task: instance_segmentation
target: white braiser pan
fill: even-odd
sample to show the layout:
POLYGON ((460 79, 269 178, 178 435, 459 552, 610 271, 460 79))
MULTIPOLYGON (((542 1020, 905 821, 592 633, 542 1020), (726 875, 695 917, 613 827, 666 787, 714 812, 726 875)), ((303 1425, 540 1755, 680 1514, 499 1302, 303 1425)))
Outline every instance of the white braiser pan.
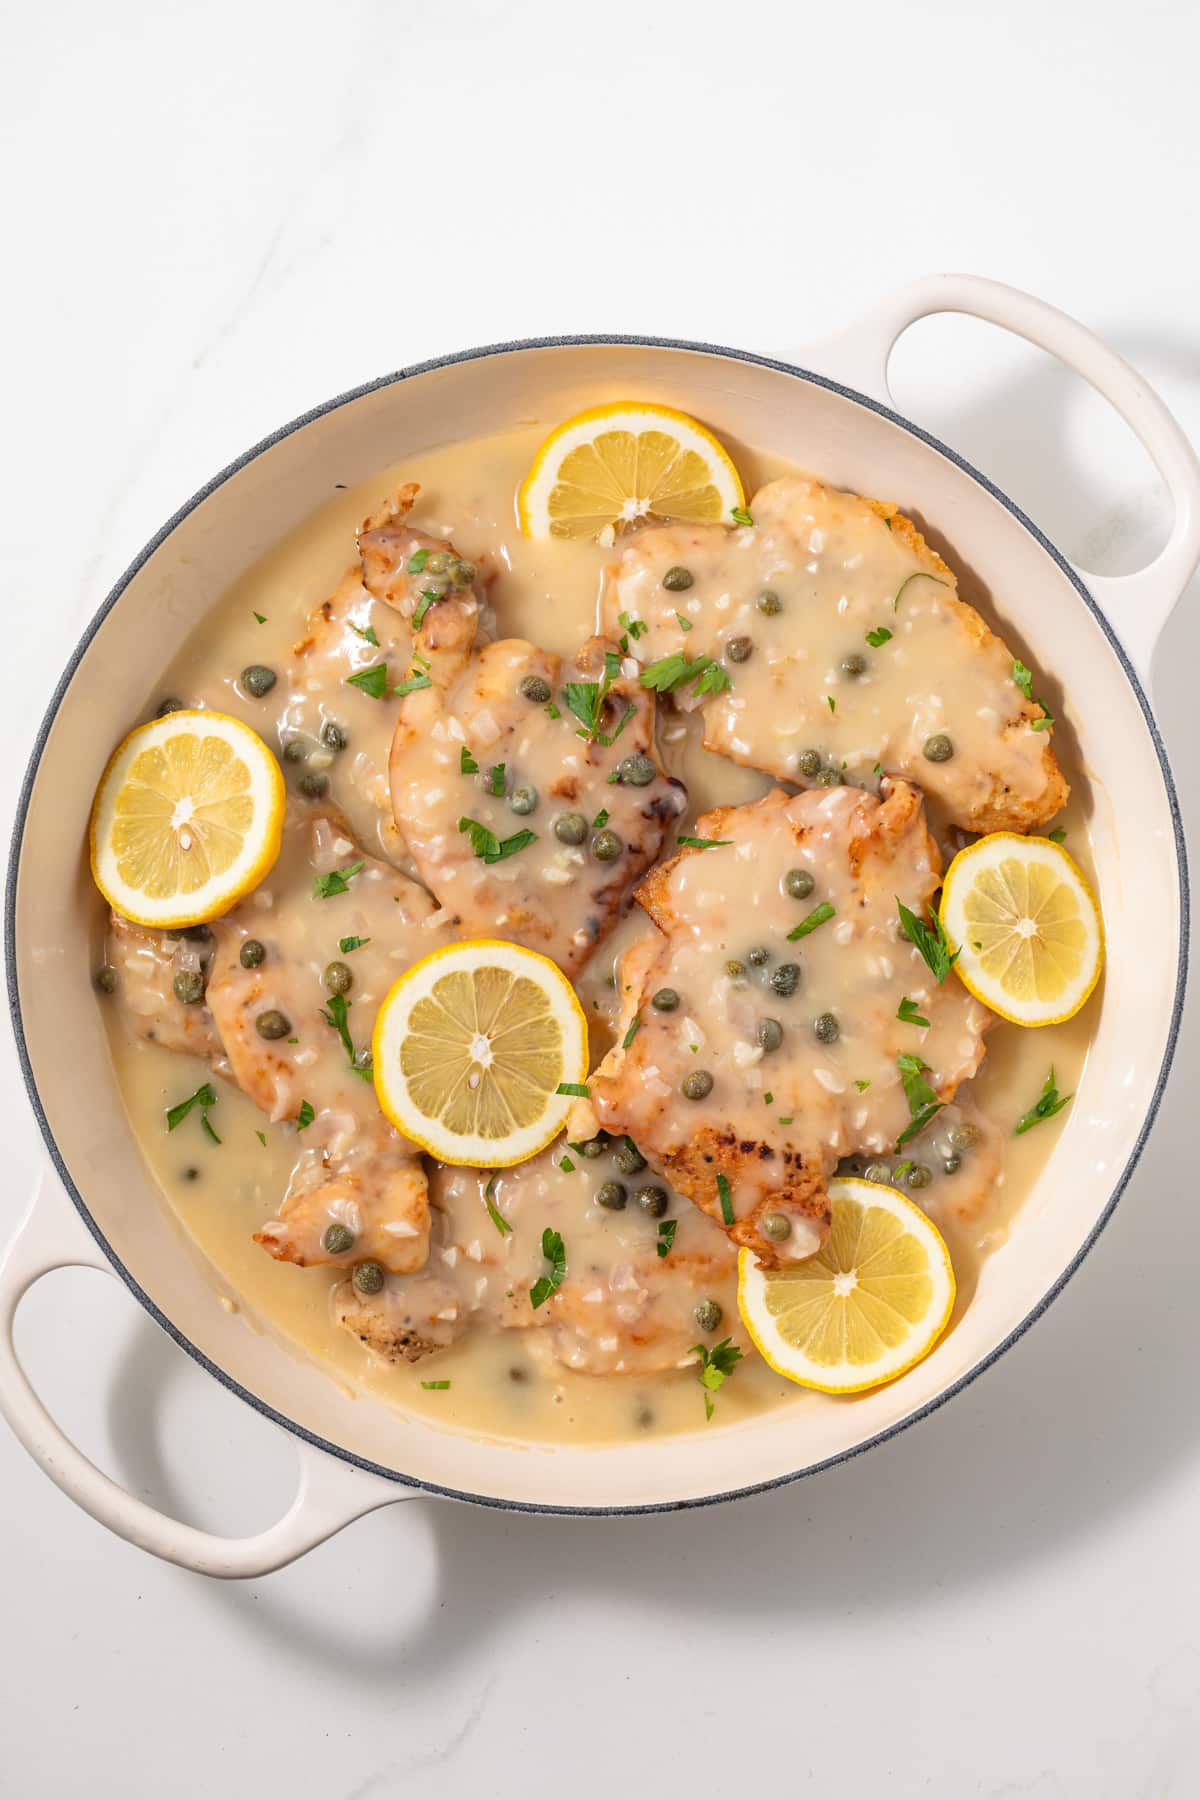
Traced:
POLYGON ((389 375, 288 425, 215 478, 143 550, 94 618, 52 698, 26 777, 10 860, 6 949, 12 1018, 27 1087, 52 1164, 0 1269, 0 1406, 25 1446, 64 1491, 115 1533, 165 1559, 218 1576, 249 1576, 282 1566, 364 1513, 421 1492, 506 1507, 579 1513, 665 1509, 707 1502, 788 1481, 859 1451, 921 1418, 985 1368, 1035 1319, 1080 1263, 1119 1198, 1155 1115, 1177 1034, 1187 956, 1186 865, 1174 785, 1144 688, 1154 642, 1200 556, 1200 465, 1176 423, 1135 372, 1080 325, 1034 298, 978 278, 943 274, 905 291, 799 367, 716 347, 650 340, 577 338, 492 346, 389 375), (421 447, 502 431, 523 418, 558 419, 616 395, 673 403, 735 438, 816 469, 829 482, 893 500, 931 525, 994 600, 1003 626, 1033 654, 1088 775, 1092 833, 1110 956, 1086 1070, 1062 1136, 1008 1243, 988 1259, 966 1316, 927 1359, 896 1383, 848 1404, 801 1407, 660 1442, 530 1449, 438 1430, 366 1396, 352 1403, 319 1368, 217 1306, 205 1266, 155 1192, 125 1119, 92 989, 90 948, 96 905, 84 854, 89 803, 110 748, 144 710, 167 655, 233 580, 324 502, 335 480, 357 483, 421 447), (251 1539, 225 1540, 170 1520, 108 1479, 58 1429, 31 1388, 12 1348, 12 1320, 22 1295, 46 1272, 71 1264, 115 1270, 160 1325, 217 1379, 299 1439, 303 1473, 294 1505, 278 1524, 251 1539), (1164 551, 1141 573, 1117 579, 1080 575, 1009 500, 954 453, 894 413, 885 380, 889 351, 907 326, 937 312, 964 312, 1003 326, 1061 358, 1111 401, 1152 456, 1174 502, 1174 525, 1164 551))

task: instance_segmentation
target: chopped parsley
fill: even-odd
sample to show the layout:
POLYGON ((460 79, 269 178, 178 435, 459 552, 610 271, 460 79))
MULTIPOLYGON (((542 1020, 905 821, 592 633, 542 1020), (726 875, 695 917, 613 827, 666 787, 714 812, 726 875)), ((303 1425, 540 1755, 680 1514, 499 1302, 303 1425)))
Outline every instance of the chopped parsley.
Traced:
POLYGON ((1043 715, 1031 721, 1031 729, 1036 732, 1048 731, 1056 722, 1055 717, 1049 711, 1044 701, 1039 698, 1036 703, 1043 707, 1043 715))
POLYGON ((261 624, 267 622, 267 616, 259 613, 256 610, 253 615, 258 623, 261 624))
POLYGON ((431 687, 432 683, 430 675, 424 671, 414 672, 410 671, 408 676, 392 690, 393 694, 403 697, 410 693, 431 687))
POLYGON ((555 1090, 557 1095, 575 1097, 590 1098, 590 1089, 587 1084, 567 1083, 560 1083, 555 1090))
POLYGON ((745 527, 752 527, 754 523, 752 516, 748 508, 744 506, 731 508, 731 516, 735 524, 745 527))
POLYGON ((301 1102, 296 1122, 298 1131, 302 1131, 312 1123, 315 1117, 315 1112, 311 1103, 306 1099, 301 1102))
POLYGON ((345 996, 339 994, 331 997, 322 1015, 328 1025, 337 1032, 346 1052, 351 1069, 362 1079, 369 1082, 373 1079, 371 1069, 360 1066, 358 1061, 349 1029, 347 1012, 348 1004, 345 996))
POLYGON ((541 1275, 528 1292, 532 1308, 537 1309, 557 1290, 565 1277, 567 1265, 564 1244, 561 1234, 547 1227, 542 1233, 542 1254, 551 1266, 550 1273, 541 1275))
POLYGON ((706 1419, 711 1420, 714 1410, 713 1394, 717 1392, 742 1358, 743 1353, 728 1336, 709 1350, 702 1345, 693 1346, 691 1354, 699 1356, 698 1379, 705 1390, 704 1396, 706 1419))
POLYGON ((167 1128, 170 1133, 197 1107, 200 1111, 202 1129, 211 1142, 219 1145, 221 1141, 211 1124, 208 1115, 209 1109, 215 1105, 218 1097, 211 1083, 205 1082, 189 1097, 166 1111, 167 1128))
POLYGON ((859 1092, 865 1092, 871 1085, 870 1079, 855 1078, 854 1085, 859 1092))
POLYGON ((906 996, 901 999, 896 1016, 900 1022, 916 1025, 925 1028, 929 1027, 930 1021, 920 1013, 916 1002, 906 996))
POLYGON ((1012 663, 1012 677, 1015 683, 1028 701, 1041 707, 1044 716, 1031 721, 1031 728, 1036 731, 1048 730, 1056 721, 1043 700, 1032 694, 1032 672, 1018 659, 1012 663))
POLYGON ((641 1027, 641 1016, 639 1011, 634 1016, 622 1041, 622 1047, 628 1050, 641 1027))
POLYGON ((701 695, 729 690, 732 686, 731 679, 726 669, 716 661, 710 661, 697 686, 697 694, 701 695))
POLYGON ((489 791, 495 797, 503 797, 505 790, 506 766, 503 762, 493 766, 489 774, 489 791))
POLYGON ((593 821, 593 829, 602 829, 608 822, 610 815, 607 809, 601 809, 593 821))
POLYGON ((926 1127, 942 1108, 943 1104, 923 1077, 929 1067, 919 1055, 903 1052, 896 1060, 911 1116, 910 1123, 896 1140, 897 1150, 926 1127))
POLYGON ((949 585, 947 581, 924 571, 916 571, 905 579, 901 584, 893 600, 893 613, 897 611, 902 596, 908 586, 914 581, 920 579, 929 579, 940 585, 949 585))
POLYGON ((693 623, 676 609, 675 616, 681 629, 686 632, 690 632, 693 628, 693 623))
POLYGON ((388 683, 388 670, 386 661, 382 661, 347 678, 347 684, 355 686, 374 699, 383 699, 387 693, 388 683))
POLYGON ((478 772, 478 763, 467 747, 463 745, 460 749, 460 772, 465 775, 473 774, 478 772))
POLYGON ((732 844, 734 840, 717 840, 687 835, 678 835, 676 841, 679 846, 702 850, 715 847, 726 847, 732 844))
POLYGON ((256 1130, 255 1135, 258 1139, 261 1145, 265 1148, 267 1142, 265 1133, 260 1130, 256 1130))
POLYGON ((787 935, 788 941, 797 941, 804 938, 835 915, 836 908, 829 902, 821 902, 797 925, 787 935))
POLYGON ((834 697, 827 694, 826 699, 831 713, 836 713, 836 701, 834 697))
POLYGON ((468 833, 473 853, 489 865, 505 860, 537 840, 537 834, 527 829, 522 830, 502 840, 486 826, 475 820, 465 816, 458 820, 458 831, 468 833))
POLYGON ((917 949, 939 983, 944 982, 958 956, 958 951, 951 952, 940 920, 931 907, 929 914, 929 925, 925 924, 897 898, 897 905, 904 934, 917 949))
POLYGON ((407 566, 407 573, 416 574, 423 572, 430 555, 430 551, 424 547, 417 550, 410 559, 407 566))
POLYGON ((1065 828, 1061 827, 1056 827, 1047 834, 1049 841, 1056 843, 1061 845, 1065 840, 1067 834, 1065 828))
POLYGON ((553 720, 561 719, 561 711, 552 701, 546 705, 545 710, 548 716, 553 720))
POLYGON ((564 1153, 560 1159, 559 1168, 565 1172, 574 1172, 576 1166, 568 1154, 564 1153))
POLYGON ((728 1179, 722 1174, 717 1175, 717 1186, 722 1219, 726 1226, 733 1226, 735 1219, 728 1179))
POLYGON ((665 1259, 672 1248, 678 1227, 678 1220, 673 1219, 659 1221, 656 1251, 658 1258, 665 1259))
POLYGON ((604 674, 601 681, 569 682, 564 685, 563 696, 568 709, 580 722, 581 729, 576 734, 588 740, 596 740, 606 745, 613 741, 612 737, 605 738, 599 731, 605 700, 620 671, 620 660, 616 651, 605 651, 604 674))
POLYGON ((1038 1124, 1054 1116, 1069 1103, 1073 1095, 1060 1096, 1056 1086, 1054 1070, 1051 1066, 1038 1101, 1020 1119, 1015 1126, 1013 1135, 1022 1135, 1038 1124))
POLYGON ((689 659, 680 652, 674 652, 648 665, 641 673, 640 685, 658 692, 669 692, 703 676, 709 668, 712 660, 706 656, 689 659))
POLYGON ((762 1095, 764 1103, 769 1105, 773 1103, 774 1097, 773 1093, 771 1091, 767 1091, 762 1095))
POLYGON ((414 630, 420 627, 428 610, 433 603, 443 596, 435 589, 422 590, 418 604, 414 611, 411 622, 414 630))
POLYGON ((448 1379, 421 1381, 421 1388, 428 1390, 449 1390, 452 1382, 448 1379))
POLYGON ((379 647, 379 641, 372 625, 364 629, 350 622, 350 627, 364 642, 373 647, 379 647))
POLYGON ((361 860, 340 870, 332 871, 314 879, 313 895, 317 898, 326 898, 345 893, 348 889, 350 881, 359 874, 365 866, 365 862, 361 860))
POLYGON ((880 627, 867 632, 864 639, 872 648, 879 648, 894 636, 889 629, 880 627))
POLYGON ((347 936, 339 939, 339 950, 342 955, 348 954, 366 945, 372 940, 368 937, 356 936, 347 936))
POLYGON ((623 630, 636 642, 648 629, 646 622, 622 610, 618 616, 618 621, 623 630))
POLYGON ((511 1235, 512 1227, 499 1211, 494 1200, 494 1194, 497 1176, 493 1173, 489 1179, 484 1192, 485 1205, 493 1224, 502 1236, 511 1235))
POLYGON ((882 777, 883 773, 882 765, 877 761, 873 769, 873 773, 876 778, 882 777))

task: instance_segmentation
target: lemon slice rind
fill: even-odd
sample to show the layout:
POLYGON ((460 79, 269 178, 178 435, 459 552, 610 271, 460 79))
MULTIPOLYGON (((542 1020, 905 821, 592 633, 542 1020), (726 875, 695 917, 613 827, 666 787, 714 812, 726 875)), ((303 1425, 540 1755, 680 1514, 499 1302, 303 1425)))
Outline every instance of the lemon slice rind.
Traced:
POLYGON ((375 1089, 382 1111, 399 1132, 437 1159, 453 1166, 500 1168, 525 1161, 546 1147, 561 1130, 574 1097, 555 1092, 560 1083, 580 1085, 586 1076, 588 1053, 587 1022, 572 986, 552 960, 523 946, 499 940, 480 939, 443 945, 410 967, 385 996, 376 1018, 372 1042, 375 1089), (446 1114, 486 1112, 493 1127, 487 1132, 451 1127, 446 1114), (470 1053, 488 1039, 486 1068, 470 1053), (491 1091, 479 1095, 480 1081, 489 1082, 491 1091))
POLYGON ((735 466, 721 443, 700 422, 673 408, 641 401, 620 401, 585 410, 558 426, 541 444, 518 496, 518 517, 523 534, 536 540, 557 537, 588 539, 647 518, 657 521, 731 522, 732 509, 744 506, 743 488, 735 466))
POLYGON ((988 1009, 1009 1022, 1032 1028, 1061 1023, 1073 1017, 1086 1004, 1101 974, 1104 957, 1103 922, 1094 892, 1076 862, 1062 846, 1044 837, 1002 832, 987 835, 957 854, 946 873, 940 907, 941 922, 952 950, 959 952, 954 968, 967 990, 988 1009), (1014 879, 1028 892, 1035 886, 1037 910, 1045 922, 1026 955, 1018 931, 1009 931, 1006 921, 1010 912, 1016 918, 1014 879), (979 930, 979 917, 987 919, 985 930, 979 930))
POLYGON ((205 710, 179 710, 132 730, 112 754, 97 787, 89 824, 89 850, 93 880, 114 911, 135 924, 166 929, 201 923, 222 916, 265 878, 279 854, 285 809, 285 781, 274 755, 254 730, 236 717, 205 710), (168 860, 183 868, 191 859, 178 848, 189 825, 202 860, 184 871, 193 877, 212 870, 206 879, 152 893, 135 878, 158 846, 168 860), (194 769, 197 786, 186 795, 175 791, 181 768, 194 769), (157 774, 165 772, 168 792, 155 786, 157 774), (193 809, 192 818, 184 818, 180 800, 193 809))
POLYGON ((845 1177, 829 1183, 833 1220, 828 1243, 814 1257, 781 1271, 763 1271, 752 1250, 741 1249, 738 1261, 738 1304, 741 1318, 759 1353, 775 1372, 798 1385, 829 1394, 854 1394, 895 1380, 927 1355, 943 1333, 953 1308, 956 1290, 949 1250, 937 1229, 913 1202, 894 1188, 845 1177), (835 1290, 835 1276, 855 1271, 855 1284, 843 1295, 835 1290))

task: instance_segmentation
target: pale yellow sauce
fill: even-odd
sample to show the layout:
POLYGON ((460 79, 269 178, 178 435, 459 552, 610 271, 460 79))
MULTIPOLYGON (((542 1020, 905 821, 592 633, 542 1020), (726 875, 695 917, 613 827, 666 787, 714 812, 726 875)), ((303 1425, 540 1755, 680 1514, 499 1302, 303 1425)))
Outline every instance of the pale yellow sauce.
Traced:
MULTIPOLYGON (((671 1256, 656 1257, 658 1222, 635 1205, 635 1191, 655 1176, 621 1176, 610 1151, 563 1171, 561 1142, 538 1165, 500 1175, 491 1198, 514 1229, 503 1237, 486 1211, 483 1180, 471 1172, 433 1172, 430 1263, 430 1333, 456 1339, 418 1362, 382 1362, 336 1322, 333 1294, 347 1310, 345 1269, 277 1262, 253 1241, 313 1153, 294 1123, 296 1100, 364 1122, 372 1090, 348 1077, 333 1034, 311 1030, 315 1061, 283 1068, 264 1111, 224 1080, 212 1116, 223 1143, 210 1144, 195 1113, 168 1135, 163 1112, 212 1075, 209 1061, 144 1041, 117 1006, 102 996, 131 1125, 168 1203, 214 1267, 214 1295, 327 1367, 334 1378, 446 1425, 516 1440, 606 1439, 705 1427, 703 1395, 690 1366, 643 1374, 632 1341, 677 1362, 702 1335, 690 1322, 697 1297, 719 1302, 725 1331, 740 1339, 728 1242, 716 1226, 672 1193, 667 1216, 680 1221, 671 1256), (543 1227, 562 1231, 570 1264, 564 1305, 530 1322, 528 1288, 541 1272, 543 1227), (601 1181, 623 1179, 630 1203, 618 1213, 594 1203, 601 1181)), ((545 428, 540 425, 501 438, 441 448, 331 501, 224 596, 147 696, 147 713, 167 694, 241 716, 279 750, 294 736, 306 740, 307 760, 288 765, 290 849, 272 879, 273 904, 216 929, 242 939, 256 916, 282 906, 294 966, 269 1003, 310 1016, 321 1001, 321 971, 344 931, 386 936, 367 891, 317 903, 306 900, 314 865, 307 822, 332 807, 345 817, 362 849, 415 875, 390 818, 386 772, 398 701, 377 701, 344 684, 347 675, 385 658, 396 681, 410 668, 411 633, 396 613, 347 576, 357 524, 405 479, 423 484, 412 522, 496 571, 486 594, 497 638, 521 638, 568 659, 595 630, 603 569, 613 552, 574 543, 529 544, 514 524, 514 493, 545 428), (236 679, 250 662, 279 670, 277 687, 256 701, 236 679), (329 791, 315 802, 299 798, 295 783, 304 772, 329 775, 329 791), (328 720, 344 728, 348 747, 332 754, 317 741, 328 720), (309 642, 308 615, 334 595, 326 632, 309 642), (336 627, 343 616, 379 637, 378 648, 336 627)), ((1011 1125, 1035 1100, 1051 1063, 1064 1093, 1077 1085, 1087 1047, 1086 1017, 1029 1033, 998 1023, 989 1031, 982 1071, 960 1091, 965 1114, 985 1122, 985 1155, 917 1195, 949 1239, 959 1282, 958 1314, 969 1301, 981 1258, 1005 1237, 1062 1124, 1056 1120, 1014 1140, 1011 1125)), ((657 758, 690 792, 680 831, 707 808, 757 799, 771 781, 701 747, 699 720, 661 711, 657 758)), ((651 929, 634 907, 576 978, 600 1057, 609 1047, 620 998, 614 977, 620 954, 651 929)), ((734 1418, 772 1406, 833 1404, 790 1387, 750 1354, 718 1395, 718 1416, 734 1418)), ((360 951, 350 1019, 360 1044, 390 967, 377 948, 360 951)), ((145 1006, 179 955, 169 941, 153 955, 143 949, 121 976, 145 1006)), ((1061 815, 1073 854, 1091 871, 1080 806, 1061 815)), ((761 876, 762 904, 790 925, 797 903, 781 907, 777 872, 761 876)), ((786 471, 767 458, 743 458, 746 491, 786 471)), ((819 974, 804 1011, 840 1005, 819 974)), ((829 1066, 849 1073, 856 1050, 850 1034, 833 1051, 829 1066)), ((403 954, 436 908, 421 895, 403 954)), ((970 1063, 944 1020, 929 1037, 970 1063)), ((882 1086, 893 1044, 869 1054, 882 1086)), ((831 935, 811 959, 818 972, 835 945, 831 935)), ((914 999, 930 998, 916 979, 901 984, 914 999)), ((538 760, 536 786, 548 787, 552 772, 538 760)))

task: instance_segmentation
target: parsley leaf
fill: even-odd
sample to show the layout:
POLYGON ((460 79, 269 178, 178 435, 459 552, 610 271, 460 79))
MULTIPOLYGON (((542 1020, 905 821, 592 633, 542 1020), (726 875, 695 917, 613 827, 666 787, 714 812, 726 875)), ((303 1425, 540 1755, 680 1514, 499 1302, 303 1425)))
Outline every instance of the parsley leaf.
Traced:
POLYGON ((221 1140, 217 1136, 208 1118, 208 1110, 217 1103, 217 1095, 211 1083, 205 1082, 189 1097, 166 1111, 167 1128, 170 1133, 196 1108, 200 1108, 202 1128, 211 1141, 220 1144, 221 1140))
POLYGON ((432 683, 430 675, 424 672, 410 672, 408 676, 392 690, 394 695, 402 697, 413 692, 431 687, 432 683))
POLYGON ((699 1356, 698 1379, 705 1390, 704 1396, 706 1419, 711 1420, 714 1410, 712 1395, 717 1392, 742 1358, 743 1353, 728 1336, 710 1350, 701 1345, 693 1346, 690 1353, 699 1356))
POLYGON ((369 937, 356 936, 347 936, 339 939, 339 950, 341 954, 348 954, 372 941, 369 937))
POLYGON ((364 642, 373 647, 379 647, 379 641, 372 625, 364 629, 351 623, 350 627, 364 642))
POLYGON ((939 983, 944 982, 960 952, 951 952, 940 920, 931 908, 929 914, 930 925, 926 925, 897 898, 897 905, 904 934, 917 949, 939 983))
POLYGON ((253 615, 257 622, 261 624, 267 622, 267 616, 259 613, 256 610, 253 615))
POLYGON ((836 713, 836 701, 834 697, 827 694, 826 699, 831 713, 836 713))
POLYGON ((310 1125, 315 1117, 315 1111, 311 1103, 306 1099, 301 1102, 296 1122, 298 1131, 302 1131, 310 1125))
POLYGON ((1016 1124, 1013 1135, 1021 1135, 1045 1120, 1054 1116, 1069 1103, 1073 1095, 1060 1096, 1056 1087, 1054 1070, 1051 1066, 1038 1101, 1021 1118, 1016 1124))
POLYGON ((754 523, 751 513, 746 506, 731 508, 731 516, 736 525, 750 528, 754 523))
POLYGON ((686 632, 690 632, 693 628, 693 623, 676 609, 675 616, 681 629, 686 632))
POLYGON ((408 562, 407 569, 408 574, 416 574, 423 571, 431 553, 428 548, 422 548, 417 550, 408 562))
POLYGON ((658 1226, 658 1237, 656 1247, 656 1253, 659 1259, 665 1259, 672 1248, 678 1227, 678 1220, 674 1219, 661 1220, 658 1226))
POLYGON ((860 1093, 866 1091, 871 1085, 870 1079, 855 1078, 854 1084, 856 1088, 860 1093))
POLYGON ((1032 699, 1032 674, 1030 669, 1019 660, 1014 660, 1012 667, 1012 677, 1015 683, 1027 699, 1032 699))
POLYGON ((929 1067, 920 1056, 912 1053, 903 1053, 896 1059, 912 1120, 895 1142, 897 1150, 924 1129, 943 1106, 934 1091, 924 1079, 924 1073, 929 1067))
POLYGON ((422 590, 418 604, 413 613, 411 623, 414 630, 419 629, 431 605, 443 596, 435 589, 422 590))
POLYGON ((787 934, 787 941, 798 941, 810 934, 835 915, 836 908, 829 902, 821 902, 798 924, 787 934))
POLYGON ((590 1098, 590 1089, 587 1084, 569 1083, 560 1083, 555 1090, 557 1095, 575 1097, 590 1098))
POLYGON ((621 627, 636 642, 648 629, 646 622, 622 610, 618 616, 621 627))
POLYGON ((879 648, 894 636, 889 629, 880 627, 867 632, 864 639, 872 648, 879 648))
POLYGON ((312 894, 317 898, 326 898, 348 892, 349 883, 365 866, 365 862, 361 860, 340 870, 332 871, 315 879, 312 894))
POLYGON ((255 1135, 258 1139, 261 1145, 266 1148, 266 1134, 260 1130, 256 1130, 255 1135))
POLYGON ((527 829, 522 830, 502 840, 486 826, 475 820, 465 816, 458 820, 458 831, 468 833, 473 853, 490 866, 515 854, 537 840, 537 834, 527 829))
POLYGON ((1064 842, 1067 834, 1065 828, 1061 827, 1056 827, 1047 834, 1049 840, 1060 845, 1064 842))
POLYGON ((505 792, 506 765, 502 763, 493 766, 489 774, 489 787, 491 794, 495 797, 503 797, 505 792))
POLYGON ((439 1379, 437 1380, 422 1381, 420 1385, 424 1390, 449 1390, 452 1382, 448 1379, 439 1379))
POLYGON ((559 1167, 565 1172, 574 1172, 576 1165, 565 1152, 560 1159, 559 1167))
MULTIPOLYGON (((568 709, 580 722, 583 729, 579 734, 587 739, 597 739, 605 700, 620 671, 620 659, 615 651, 605 651, 604 674, 600 682, 571 682, 564 685, 563 693, 568 709)), ((600 742, 611 743, 613 739, 600 737, 600 742)))
POLYGON ((347 678, 347 685, 353 685, 374 699, 384 699, 388 685, 388 670, 386 661, 378 663, 347 678))
POLYGON ((722 1219, 726 1226, 733 1226, 735 1219, 728 1179, 722 1174, 717 1175, 717 1186, 722 1219))
POLYGON ((561 711, 552 701, 546 705, 545 710, 548 716, 554 720, 561 718, 561 711))
POLYGON ((551 1265, 550 1273, 540 1276, 528 1293, 533 1308, 537 1309, 556 1291, 565 1277, 567 1266, 565 1249, 561 1234, 547 1227, 542 1233, 542 1254, 551 1265))
POLYGON ((925 1028, 929 1027, 930 1021, 920 1013, 916 1002, 906 996, 900 1001, 896 1016, 900 1022, 912 1024, 925 1028))
POLYGON ((463 745, 460 749, 460 772, 465 775, 478 772, 478 763, 467 747, 463 745))
POLYGON ((486 1207, 489 1215, 498 1232, 503 1236, 511 1235, 512 1227, 499 1211, 494 1200, 494 1194, 497 1176, 493 1173, 489 1179, 485 1189, 484 1196, 486 1207))
POLYGON ((629 1049, 641 1026, 641 1015, 639 1011, 634 1016, 622 1041, 622 1048, 629 1049))
POLYGON ((593 821, 593 829, 602 829, 608 822, 610 815, 607 809, 601 809, 593 821))
POLYGON ((726 847, 732 844, 734 840, 717 840, 687 835, 678 835, 677 840, 677 845, 701 850, 716 847, 726 847))
POLYGON ((373 1079, 371 1070, 359 1065, 348 1025, 346 996, 338 994, 331 997, 322 1013, 326 1023, 337 1032, 345 1050, 352 1070, 362 1079, 369 1082, 373 1079))
POLYGON ((710 661, 697 686, 697 694, 709 694, 729 690, 732 686, 731 679, 726 669, 716 661, 710 661))
POLYGON ((916 571, 905 579, 901 584, 893 600, 893 612, 897 611, 902 596, 908 586, 914 581, 920 579, 929 579, 940 585, 950 585, 944 579, 933 575, 925 571, 916 571))
POLYGON ((702 676, 710 666, 711 659, 706 656, 688 660, 681 652, 674 652, 648 665, 641 673, 640 685, 658 692, 669 692, 702 676))

